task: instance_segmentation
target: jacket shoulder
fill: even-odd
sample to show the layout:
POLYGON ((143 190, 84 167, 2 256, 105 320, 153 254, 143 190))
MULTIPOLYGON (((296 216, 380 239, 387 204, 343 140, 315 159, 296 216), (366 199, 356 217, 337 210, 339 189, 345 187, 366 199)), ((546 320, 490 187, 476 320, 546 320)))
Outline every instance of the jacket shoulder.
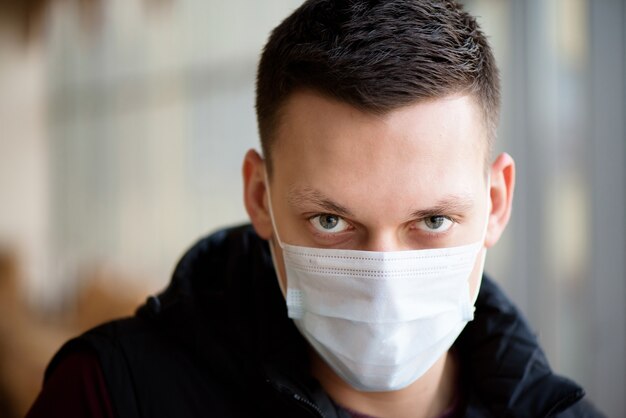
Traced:
POLYGON ((596 408, 591 401, 584 398, 577 402, 567 409, 553 416, 557 418, 605 418, 605 415, 596 408))
POLYGON ((194 353, 194 347, 171 333, 171 329, 139 317, 132 317, 109 322, 90 330, 66 343, 53 358, 46 371, 47 378, 67 355, 79 350, 89 350, 95 353, 103 372, 107 388, 110 394, 113 407, 119 417, 129 418, 150 416, 169 417, 186 416, 190 417, 215 415, 227 417, 240 416, 237 412, 231 393, 236 393, 232 378, 227 380, 226 373, 210 370, 200 366, 201 360, 194 353))
POLYGON ((583 389, 572 381, 556 374, 552 371, 535 335, 531 330, 525 318, 494 282, 484 276, 477 301, 474 321, 469 323, 455 344, 461 354, 465 375, 470 383, 470 411, 476 411, 468 416, 485 416, 477 411, 486 410, 494 416, 523 416, 544 417, 561 416, 562 411, 571 411, 584 395, 583 389))

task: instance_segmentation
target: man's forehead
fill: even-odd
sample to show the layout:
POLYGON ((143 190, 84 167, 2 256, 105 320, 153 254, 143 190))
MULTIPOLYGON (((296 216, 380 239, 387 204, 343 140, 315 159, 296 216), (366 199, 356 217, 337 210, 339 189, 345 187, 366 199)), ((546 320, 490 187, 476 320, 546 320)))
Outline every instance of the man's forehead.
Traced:
POLYGON ((442 107, 456 108, 465 107, 471 115, 471 124, 481 132, 475 146, 481 150, 484 156, 489 155, 489 142, 483 116, 476 99, 473 95, 465 94, 453 94, 449 96, 420 100, 405 106, 382 112, 376 112, 362 109, 315 91, 306 89, 294 92, 285 101, 277 114, 276 130, 272 144, 272 157, 276 154, 275 150, 286 146, 299 146, 304 136, 308 137, 320 135, 335 127, 350 124, 357 127, 375 123, 384 124, 400 118, 407 120, 415 119, 423 112, 428 123, 432 125, 443 122, 448 118, 458 117, 453 111, 440 113, 439 115, 428 114, 423 110, 432 104, 438 104, 442 107), (423 108, 422 112, 411 112, 417 107, 423 108))

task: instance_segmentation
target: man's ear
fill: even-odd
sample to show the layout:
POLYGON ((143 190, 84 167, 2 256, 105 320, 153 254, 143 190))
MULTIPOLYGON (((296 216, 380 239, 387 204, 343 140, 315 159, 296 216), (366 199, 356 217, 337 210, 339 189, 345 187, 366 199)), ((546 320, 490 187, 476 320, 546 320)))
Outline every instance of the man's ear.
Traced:
POLYGON ((243 164, 244 200, 245 208, 256 231, 259 236, 264 239, 269 240, 272 235, 272 223, 268 208, 268 201, 266 187, 265 166, 265 162, 256 150, 250 149, 245 156, 243 164))
POLYGON ((510 217, 515 183, 515 164, 513 158, 505 153, 501 153, 491 166, 491 182, 490 189, 491 209, 488 222, 489 222, 485 241, 485 247, 489 248, 497 243, 505 228, 508 223, 510 217))

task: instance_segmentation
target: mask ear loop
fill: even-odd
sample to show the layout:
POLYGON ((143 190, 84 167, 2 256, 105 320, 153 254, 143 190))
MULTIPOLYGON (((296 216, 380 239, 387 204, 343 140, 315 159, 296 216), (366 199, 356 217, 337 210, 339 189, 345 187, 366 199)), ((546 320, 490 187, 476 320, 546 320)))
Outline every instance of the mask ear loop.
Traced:
POLYGON ((481 250, 483 250, 482 259, 480 263, 480 273, 477 284, 475 293, 472 302, 472 306, 474 306, 477 300, 481 285, 487 253, 487 248, 484 247, 484 241, 485 241, 489 223, 489 217, 491 210, 490 187, 491 189, 491 173, 489 173, 487 179, 487 202, 486 219, 481 239, 481 250))
MULTIPOLYGON (((264 174, 268 199, 268 208, 273 229, 276 239, 280 248, 284 248, 277 229, 273 212, 272 207, 272 202, 269 181, 269 179, 266 168, 264 174)), ((279 264, 278 264, 274 248, 275 242, 273 238, 270 238, 269 246, 272 260, 274 266, 280 289, 285 298, 286 292, 286 277, 284 281, 280 273, 279 264)))
POLYGON ((265 169, 264 174, 268 199, 268 208, 273 229, 277 240, 280 247, 283 248, 283 245, 281 240, 279 234, 276 224, 274 214, 273 214, 271 194, 270 187, 269 178, 267 173, 267 169, 265 169))

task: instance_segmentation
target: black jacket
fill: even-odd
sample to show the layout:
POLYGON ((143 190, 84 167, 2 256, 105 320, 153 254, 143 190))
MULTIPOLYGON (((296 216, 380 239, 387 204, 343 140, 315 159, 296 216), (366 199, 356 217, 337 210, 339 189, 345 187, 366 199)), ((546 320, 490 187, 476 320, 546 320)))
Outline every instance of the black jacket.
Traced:
MULTIPOLYGON (((101 363, 116 414, 123 418, 148 417, 346 417, 345 412, 338 409, 308 372, 307 345, 287 315, 284 300, 278 286, 267 243, 259 238, 249 225, 218 232, 198 242, 178 264, 169 287, 157 297, 151 297, 135 316, 102 325, 67 343, 53 359, 46 372, 48 377, 64 356, 73 351, 85 348, 95 350, 101 363)), ((582 400, 583 390, 570 380, 553 374, 534 336, 518 312, 491 280, 484 277, 478 298, 474 321, 469 323, 454 345, 460 356, 467 398, 466 417, 590 417, 601 416, 590 404, 582 400)))

